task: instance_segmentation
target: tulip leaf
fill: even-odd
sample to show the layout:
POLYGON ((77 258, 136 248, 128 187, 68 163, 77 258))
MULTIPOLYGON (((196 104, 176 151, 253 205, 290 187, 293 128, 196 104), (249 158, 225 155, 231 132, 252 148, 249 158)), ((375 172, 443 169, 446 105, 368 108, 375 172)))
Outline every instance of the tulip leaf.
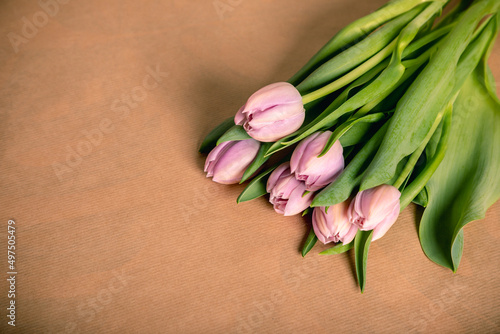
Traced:
POLYGON ((273 143, 266 153, 266 156, 269 156, 275 153, 288 147, 290 145, 285 145, 282 143, 288 139, 288 137, 285 137, 273 143))
POLYGON ((401 63, 407 68, 405 72, 393 89, 388 91, 377 99, 372 101, 361 108, 354 115, 354 117, 361 116, 370 113, 386 112, 390 109, 393 114, 398 102, 415 79, 420 73, 425 66, 421 66, 426 63, 437 46, 435 48, 428 50, 415 59, 406 60, 401 63))
MULTIPOLYGON (((422 70, 422 66, 436 50, 438 45, 435 45, 431 48, 418 55, 417 51, 424 46, 431 43, 450 31, 453 25, 441 28, 418 40, 405 49, 405 45, 413 39, 418 28, 444 6, 443 0, 437 3, 425 9, 411 24, 411 29, 405 29, 406 33, 402 40, 394 41, 391 45, 397 46, 397 58, 390 62, 388 58, 378 63, 374 61, 374 57, 339 80, 343 82, 345 78, 352 76, 354 81, 336 98, 326 110, 295 133, 283 139, 273 147, 267 154, 271 154, 284 147, 280 145, 291 145, 303 139, 314 132, 334 126, 340 117, 361 107, 353 117, 357 119, 377 108, 376 112, 394 109, 397 101, 422 70), (419 57, 401 62, 399 58, 415 53, 419 57), (380 110, 381 106, 386 108, 390 104, 390 108, 380 110), (373 61, 373 66, 367 64, 373 61), (359 75, 353 74, 359 71, 359 75), (367 69, 361 70, 362 66, 367 69)), ((322 95, 319 90, 308 95, 322 95)), ((347 84, 352 81, 346 79, 347 84)), ((304 96, 305 101, 310 98, 304 96)), ((326 85, 321 90, 327 89, 326 85)), ((331 82, 328 86, 335 84, 331 82)))
POLYGON ((359 230, 356 235, 354 241, 355 261, 355 265, 358 283, 360 287, 361 292, 363 294, 366 283, 366 273, 368 254, 373 232, 372 230, 368 231, 363 231, 359 230))
POLYGON ((353 125, 339 140, 345 152, 348 147, 354 148, 353 146, 360 143, 365 141, 371 137, 378 129, 380 125, 379 124, 365 123, 361 122, 353 125))
POLYGON ((254 178, 246 187, 242 192, 237 199, 237 203, 239 203, 252 200, 261 196, 267 194, 266 185, 267 187, 267 176, 279 165, 276 165, 261 173, 254 178))
POLYGON ((426 137, 438 114, 450 101, 460 89, 463 82, 478 64, 473 62, 484 53, 485 46, 489 43, 492 32, 491 26, 484 31, 474 40, 476 28, 483 17, 500 7, 500 2, 489 0, 475 2, 463 15, 447 38, 443 41, 435 54, 398 103, 395 113, 389 123, 389 128, 377 154, 370 165, 361 184, 360 190, 368 189, 385 183, 393 177, 397 166, 401 160, 415 151, 426 137))
POLYGON ((405 67, 399 63, 395 63, 388 67, 373 81, 356 94, 341 105, 341 106, 324 117, 321 115, 314 121, 312 126, 291 141, 286 142, 286 144, 293 144, 303 139, 319 130, 329 128, 333 126, 341 116, 348 114, 365 105, 371 101, 379 99, 381 96, 385 96, 388 91, 392 91, 403 75, 405 71, 405 67))
MULTIPOLYGON (((443 124, 440 138, 438 145, 435 148, 434 154, 427 159, 425 165, 415 178, 411 182, 410 184, 405 187, 404 191, 402 191, 400 199, 400 211, 404 210, 407 205, 424 190, 426 185, 436 170, 439 166, 445 155, 447 147, 451 123, 452 106, 447 108, 447 110, 441 123, 443 124)), ((426 202, 428 205, 428 195, 426 189, 425 198, 426 202)), ((433 146, 428 144, 427 146, 433 146)))
POLYGON ((234 125, 229 129, 218 139, 217 144, 218 145, 223 142, 230 141, 237 141, 241 140, 252 139, 241 125, 234 125))
POLYGON ((337 244, 334 246, 326 250, 319 253, 321 255, 329 255, 340 254, 346 252, 354 247, 354 241, 353 241, 346 245, 345 245, 341 243, 337 244))
POLYGON ((269 158, 269 156, 266 157, 265 154, 269 148, 272 144, 273 143, 262 143, 260 147, 256 157, 245 171, 240 182, 240 184, 244 182, 251 177, 254 173, 258 171, 262 166, 269 158))
POLYGON ((419 232, 421 245, 426 255, 435 263, 456 271, 461 259, 463 244, 463 227, 471 221, 484 218, 486 211, 500 196, 500 102, 495 95, 491 79, 484 64, 477 68, 465 83, 454 105, 447 150, 443 160, 427 184, 428 204, 420 221, 419 232))
POLYGON ((309 233, 302 249, 302 257, 305 257, 307 253, 311 250, 318 240, 314 232, 314 230, 312 226, 311 227, 309 233))
POLYGON ((200 146, 199 151, 201 153, 207 153, 211 151, 216 145, 219 138, 228 130, 234 125, 234 117, 230 117, 224 121, 210 132, 205 138, 200 146))
POLYGON ((426 161, 423 165, 414 169, 414 174, 409 185, 405 186, 404 191, 402 191, 400 199, 400 210, 403 211, 405 207, 417 198, 417 204, 427 207, 428 201, 428 195, 425 186, 439 166, 445 155, 448 141, 451 123, 451 118, 453 107, 451 103, 447 108, 443 119, 431 138, 425 149, 426 154, 421 156, 421 159, 426 161))
POLYGON ((426 160, 430 160, 434 155, 435 154, 441 140, 443 127, 443 122, 441 122, 440 126, 437 128, 430 140, 425 149, 425 156, 426 160))
POLYGON ((417 196, 413 199, 413 203, 425 208, 428 204, 428 197, 426 188, 424 187, 417 196))
POLYGON ((410 10, 414 7, 429 0, 393 0, 376 11, 365 16, 348 25, 340 31, 308 61, 308 63, 291 78, 287 81, 295 85, 301 82, 307 76, 326 60, 360 41, 378 27, 390 20, 410 10))
POLYGON ((345 122, 341 125, 335 129, 329 138, 323 150, 319 156, 320 157, 327 153, 328 151, 334 144, 339 139, 355 125, 361 123, 375 123, 380 121, 387 117, 387 115, 383 113, 375 113, 377 114, 372 114, 355 119, 349 120, 345 122))
POLYGON ((326 84, 336 78, 346 73, 364 62, 383 49, 395 39, 403 28, 423 10, 422 6, 411 10, 397 17, 374 32, 354 46, 346 50, 323 64, 313 72, 296 87, 302 93, 309 92, 326 84))

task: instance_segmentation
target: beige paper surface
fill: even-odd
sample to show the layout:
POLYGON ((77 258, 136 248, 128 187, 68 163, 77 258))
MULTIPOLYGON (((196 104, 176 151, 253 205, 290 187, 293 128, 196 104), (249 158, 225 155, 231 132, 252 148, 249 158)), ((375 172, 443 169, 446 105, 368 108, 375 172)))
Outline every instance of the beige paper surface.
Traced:
MULTIPOLYGON (((416 231, 417 207, 408 207, 385 237, 371 245, 366 292, 361 295, 355 281, 351 255, 318 256, 326 246, 316 246, 304 260, 298 252, 307 232, 307 221, 299 217, 284 217, 276 214, 265 198, 237 205, 234 201, 244 187, 213 184, 203 173, 204 157, 196 152, 201 140, 217 124, 235 113, 253 91, 271 82, 286 80, 341 27, 381 6, 385 0, 242 1, 131 1, 127 0, 49 1, 7 0, 0 3, 0 239, 2 277, 7 276, 7 220, 16 221, 16 328, 7 325, 8 283, 0 283, 0 328, 1 332, 38 333, 364 333, 443 333, 500 332, 500 234, 499 230, 500 202, 491 207, 485 219, 465 227, 465 252, 457 274, 430 262, 421 251, 416 231)), ((496 78, 500 80, 500 50, 498 42, 489 61, 496 78)))

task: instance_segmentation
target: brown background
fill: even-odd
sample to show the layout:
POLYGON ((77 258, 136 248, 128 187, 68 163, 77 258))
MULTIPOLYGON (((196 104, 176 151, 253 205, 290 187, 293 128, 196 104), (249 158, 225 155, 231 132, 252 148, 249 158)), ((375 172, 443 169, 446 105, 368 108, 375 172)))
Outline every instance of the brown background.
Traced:
MULTIPOLYGON (((421 251, 416 232, 416 207, 408 207, 385 237, 371 245, 366 294, 360 295, 354 278, 350 255, 320 256, 316 253, 327 248, 318 246, 303 260, 298 252, 308 228, 303 218, 278 216, 264 198, 236 206, 235 199, 244 186, 221 186, 206 179, 202 169, 204 159, 196 149, 210 129, 235 112, 251 93, 267 83, 286 80, 334 33, 349 22, 380 7, 386 0, 340 0, 280 1, 220 0, 232 9, 218 14, 212 1, 124 1, 67 1, 46 22, 37 1, 9 0, 0 3, 0 241, 2 278, 6 271, 7 219, 15 219, 17 228, 17 333, 122 333, 313 332, 500 332, 500 229, 500 202, 492 206, 485 219, 465 227, 465 251, 457 274, 431 263, 421 251), (14 51, 7 34, 23 34, 23 17, 33 23, 34 15, 40 27, 14 51), (156 82, 149 76, 149 67, 163 73, 156 82), (93 133, 93 145, 85 137, 93 133)), ((0 289, 0 330, 6 330, 7 285, 5 280, 0 289)), ((500 48, 497 42, 490 61, 495 77, 500 79, 500 48)))

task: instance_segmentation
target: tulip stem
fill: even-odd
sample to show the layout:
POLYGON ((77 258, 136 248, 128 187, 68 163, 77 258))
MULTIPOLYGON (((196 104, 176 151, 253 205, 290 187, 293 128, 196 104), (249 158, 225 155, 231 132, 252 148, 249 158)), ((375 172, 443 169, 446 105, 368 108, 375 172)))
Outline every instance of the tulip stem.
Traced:
POLYGON ((403 211, 420 192, 425 186, 436 170, 439 166, 445 155, 451 126, 452 112, 453 105, 451 102, 444 116, 441 137, 437 146, 434 154, 430 160, 429 160, 424 168, 414 180, 408 185, 407 185, 402 193, 400 200, 400 211, 403 211))
POLYGON ((374 56, 361 65, 357 67, 347 74, 325 86, 314 91, 304 95, 302 99, 304 105, 311 102, 328 95, 345 86, 358 78, 367 72, 372 69, 378 64, 391 55, 396 45, 397 37, 388 45, 374 56))
POLYGON ((409 159, 404 168, 397 179, 394 183, 393 186, 399 189, 403 184, 408 177, 408 176, 412 171, 414 167, 424 150, 435 131, 441 122, 444 113, 446 113, 452 108, 452 104, 450 104, 443 110, 444 112, 439 113, 436 119, 427 135, 424 139, 420 146, 411 154, 409 159))
MULTIPOLYGON (((398 36, 392 42, 368 60, 345 75, 325 86, 302 96, 303 102, 304 105, 330 94, 352 82, 379 64, 393 53, 398 41, 398 36)), ((423 47, 437 40, 443 36, 449 33, 456 24, 456 21, 433 31, 427 35, 419 39, 412 43, 403 51, 402 56, 403 59, 417 51, 423 47)), ((419 57, 415 61, 419 62, 423 59, 419 57)), ((424 58, 430 53, 426 52, 424 58)), ((406 67, 414 65, 409 63, 406 67)))
POLYGON ((328 59, 362 40, 376 29, 383 25, 387 22, 398 16, 407 12, 420 4, 428 2, 429 0, 394 0, 370 14, 353 22, 341 30, 309 60, 307 64, 296 73, 293 77, 287 81, 297 86, 300 83, 310 74, 328 59))

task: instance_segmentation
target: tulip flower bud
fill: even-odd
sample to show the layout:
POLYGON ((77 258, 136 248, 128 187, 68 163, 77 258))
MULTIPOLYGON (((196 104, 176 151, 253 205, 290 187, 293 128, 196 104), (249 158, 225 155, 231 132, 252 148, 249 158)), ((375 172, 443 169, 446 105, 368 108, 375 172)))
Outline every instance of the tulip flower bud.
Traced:
POLYGON ((291 167, 291 171, 295 173, 296 178, 305 182, 307 191, 315 191, 320 189, 334 181, 344 168, 343 148, 338 139, 324 156, 318 157, 324 148, 332 133, 330 130, 323 132, 317 132, 302 140, 293 152, 290 163, 291 167))
POLYGON ((350 243, 354 238, 358 230, 358 228, 353 224, 351 224, 347 215, 347 211, 349 207, 348 200, 329 207, 326 213, 325 211, 325 207, 315 207, 312 216, 312 223, 313 229, 318 239, 324 244, 332 242, 342 242, 344 245, 350 243))
POLYGON ((351 203, 348 212, 349 218, 352 224, 356 225, 359 229, 364 231, 373 230, 372 241, 376 240, 383 236, 396 221, 400 211, 400 203, 399 199, 401 195, 397 188, 386 184, 359 192, 351 203))
POLYGON ((304 182, 297 180, 294 175, 290 170, 290 166, 288 162, 286 162, 277 167, 271 174, 267 183, 267 190, 270 194, 270 201, 273 205, 276 212, 288 216, 297 214, 309 207, 312 201, 313 193, 311 192, 304 195, 306 191, 304 182))
POLYGON ((235 141, 230 141, 224 142, 216 146, 208 155, 205 164, 204 171, 207 172, 207 177, 213 177, 213 181, 223 184, 231 184, 238 183, 241 179, 245 171, 255 158, 260 147, 260 143, 253 139, 245 139, 247 140, 235 141))
POLYGON ((242 125, 249 135, 256 140, 263 142, 274 142, 292 133, 300 128, 305 118, 305 110, 302 101, 301 95, 294 86, 286 82, 280 82, 271 84, 260 89, 250 96, 246 103, 237 113, 235 117, 235 124, 242 125))

